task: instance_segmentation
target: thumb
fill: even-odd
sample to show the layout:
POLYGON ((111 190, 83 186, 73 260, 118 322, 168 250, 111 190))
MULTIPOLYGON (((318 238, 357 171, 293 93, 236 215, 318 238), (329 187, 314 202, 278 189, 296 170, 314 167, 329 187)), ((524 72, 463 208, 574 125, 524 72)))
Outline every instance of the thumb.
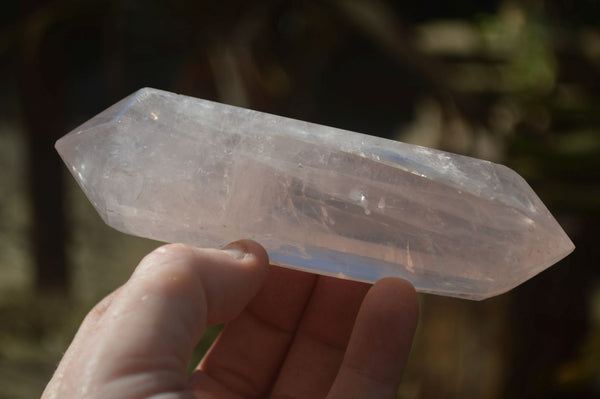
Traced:
POLYGON ((57 383, 71 392, 87 393, 94 397, 144 397, 163 392, 171 392, 183 389, 186 382, 186 371, 193 349, 207 326, 230 320, 239 313, 259 290, 268 268, 268 256, 260 245, 252 241, 238 241, 221 250, 194 248, 180 244, 172 244, 161 247, 146 256, 140 263, 127 283, 94 310, 88 315, 55 375, 59 375, 57 383), (68 386, 68 375, 80 377, 72 379, 74 386, 68 386))

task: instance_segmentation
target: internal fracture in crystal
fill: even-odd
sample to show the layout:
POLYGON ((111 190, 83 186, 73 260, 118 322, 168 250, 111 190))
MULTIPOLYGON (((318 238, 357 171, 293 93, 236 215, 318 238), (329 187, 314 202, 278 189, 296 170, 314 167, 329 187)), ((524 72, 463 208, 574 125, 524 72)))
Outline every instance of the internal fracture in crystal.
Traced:
POLYGON ((419 291, 479 300, 508 291, 565 257, 575 248, 568 237, 528 184, 510 168, 486 161, 286 118, 147 88, 137 91, 61 138, 55 145, 69 169, 105 222, 122 232, 164 241, 217 247, 241 238, 252 238, 266 247, 272 263, 310 272, 368 282, 391 276, 409 279, 419 291))

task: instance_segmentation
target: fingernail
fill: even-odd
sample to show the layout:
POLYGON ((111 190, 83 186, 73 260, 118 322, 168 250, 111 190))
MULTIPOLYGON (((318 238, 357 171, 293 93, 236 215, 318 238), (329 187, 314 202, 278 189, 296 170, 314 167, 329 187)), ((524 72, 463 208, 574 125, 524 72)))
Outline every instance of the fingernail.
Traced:
POLYGON ((247 251, 247 247, 238 241, 229 244, 222 248, 222 252, 223 251, 229 254, 236 259, 240 260, 245 258, 246 256, 250 255, 247 251))

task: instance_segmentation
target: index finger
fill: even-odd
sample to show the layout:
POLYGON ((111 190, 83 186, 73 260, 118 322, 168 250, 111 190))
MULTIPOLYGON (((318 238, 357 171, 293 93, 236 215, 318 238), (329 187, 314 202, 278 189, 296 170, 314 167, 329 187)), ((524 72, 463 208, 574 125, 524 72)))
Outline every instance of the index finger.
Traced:
POLYGON ((192 376, 189 388, 200 394, 210 393, 219 397, 263 397, 269 391, 274 380, 285 357, 316 281, 317 275, 271 266, 264 284, 258 294, 238 317, 227 324, 219 337, 192 376))

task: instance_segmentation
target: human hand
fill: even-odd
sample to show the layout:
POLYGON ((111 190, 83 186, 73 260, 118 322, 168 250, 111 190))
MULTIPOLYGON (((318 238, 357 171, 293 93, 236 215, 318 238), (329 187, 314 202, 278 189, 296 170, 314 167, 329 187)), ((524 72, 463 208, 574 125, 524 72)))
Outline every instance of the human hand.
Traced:
POLYGON ((394 398, 402 369, 407 358, 418 317, 418 308, 414 288, 404 280, 388 278, 371 285, 268 266, 267 253, 254 241, 239 241, 228 246, 229 251, 193 248, 178 244, 160 247, 142 260, 127 283, 105 298, 88 314, 41 398, 264 398, 394 398), (190 378, 186 378, 186 371, 194 348, 206 326, 228 322, 217 340, 190 378))

